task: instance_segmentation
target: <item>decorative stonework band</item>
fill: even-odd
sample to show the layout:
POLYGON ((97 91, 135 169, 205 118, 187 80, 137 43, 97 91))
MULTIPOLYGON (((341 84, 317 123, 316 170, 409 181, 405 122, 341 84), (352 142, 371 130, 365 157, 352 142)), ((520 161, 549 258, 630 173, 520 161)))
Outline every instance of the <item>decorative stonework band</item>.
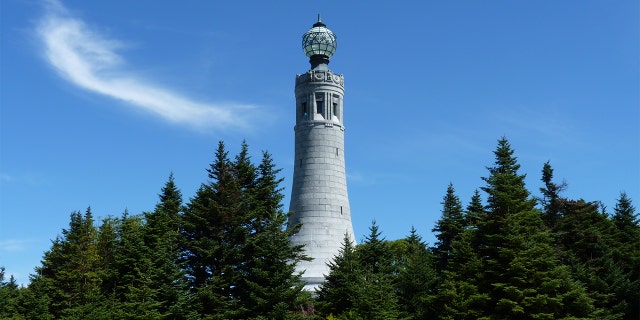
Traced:
POLYGON ((344 76, 335 74, 331 71, 317 70, 311 70, 306 73, 298 75, 296 77, 296 84, 311 82, 327 82, 336 84, 344 88, 344 76))

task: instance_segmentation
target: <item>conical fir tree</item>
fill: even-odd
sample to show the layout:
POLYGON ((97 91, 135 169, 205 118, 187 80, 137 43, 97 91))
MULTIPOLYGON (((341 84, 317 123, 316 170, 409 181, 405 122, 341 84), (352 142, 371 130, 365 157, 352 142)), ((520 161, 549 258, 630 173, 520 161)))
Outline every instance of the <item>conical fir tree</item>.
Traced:
POLYGON ((640 319, 640 225, 637 214, 630 198, 623 191, 618 199, 614 211, 612 219, 615 226, 614 243, 612 246, 613 255, 613 259, 625 275, 627 279, 628 285, 622 288, 616 295, 624 297, 627 303, 627 307, 624 311, 627 319, 640 319))
POLYGON ((247 190, 251 199, 251 204, 249 214, 242 225, 247 235, 242 251, 244 261, 241 266, 243 276, 238 284, 241 302, 247 311, 246 317, 262 316, 271 319, 284 319, 289 312, 295 309, 304 284, 295 270, 296 263, 304 258, 302 246, 292 246, 289 241, 289 237, 296 229, 286 229, 287 217, 282 208, 282 201, 284 197, 280 185, 283 179, 276 176, 281 170, 276 168, 269 152, 263 152, 262 160, 251 184, 247 184, 247 190))
POLYGON ((180 216, 183 211, 182 196, 174 181, 173 173, 171 173, 159 196, 160 201, 156 206, 155 210, 144 214, 146 223, 144 227, 144 242, 149 249, 151 269, 148 275, 151 279, 151 285, 154 290, 154 299, 159 302, 156 308, 161 317, 175 319, 187 319, 190 311, 187 305, 188 292, 186 279, 179 262, 180 250, 178 243, 179 239, 180 216))
POLYGON ((214 162, 208 168, 210 182, 202 185, 186 207, 182 221, 182 243, 185 269, 193 292, 193 302, 202 318, 221 319, 283 318, 295 308, 303 285, 298 274, 294 273, 297 262, 304 258, 301 247, 289 245, 289 235, 296 229, 286 229, 287 216, 282 209, 281 179, 277 177, 278 172, 269 154, 265 152, 258 168, 251 162, 246 142, 242 143, 240 153, 230 162, 224 143, 219 142, 214 162))
POLYGON ((580 284, 573 281, 567 268, 559 264, 552 246, 552 238, 544 226, 539 212, 534 209, 535 200, 530 198, 524 182, 525 175, 518 174, 519 165, 506 138, 498 140, 498 146, 495 152, 496 160, 494 166, 488 167, 489 176, 482 179, 488 184, 482 188, 488 195, 487 215, 478 225, 477 241, 475 245, 481 258, 483 271, 479 278, 478 287, 481 292, 486 292, 490 298, 483 311, 488 318, 544 319, 557 319, 583 317, 589 317, 592 310, 591 302, 580 284))
POLYGON ((424 319, 430 316, 427 302, 429 294, 433 292, 437 281, 437 277, 433 254, 430 251, 413 226, 408 237, 400 240, 405 244, 406 251, 402 253, 402 258, 397 262, 399 270, 398 269, 397 281, 399 305, 403 314, 403 318, 412 319, 424 319))
POLYGON ((369 229, 371 233, 365 237, 365 241, 357 247, 357 253, 365 280, 360 288, 359 298, 356 302, 356 307, 357 313, 365 319, 397 319, 399 316, 399 310, 398 299, 393 278, 395 271, 393 256, 387 241, 381 237, 381 232, 374 219, 369 229))
POLYGON ((442 270, 446 268, 452 249, 453 241, 465 230, 465 221, 462 206, 458 197, 455 193, 455 190, 452 183, 450 183, 447 188, 446 195, 444 196, 442 204, 443 206, 441 219, 437 221, 436 225, 431 231, 436 233, 437 240, 435 244, 434 252, 438 260, 438 269, 442 270))
POLYGON ((207 170, 209 179, 209 183, 203 183, 187 206, 182 219, 181 240, 185 270, 192 290, 192 303, 201 315, 219 319, 230 318, 238 309, 234 286, 237 282, 239 275, 236 268, 241 252, 238 242, 244 240, 244 233, 238 229, 242 196, 241 189, 234 175, 234 170, 224 143, 220 141, 217 148, 214 161, 207 170))
POLYGON ((72 212, 68 230, 63 228, 62 235, 54 241, 51 249, 45 253, 40 267, 36 268, 36 275, 32 277, 32 282, 30 286, 34 291, 36 296, 47 296, 50 303, 48 312, 56 319, 66 317, 74 319, 78 319, 92 315, 96 308, 96 303, 102 300, 100 292, 99 261, 96 244, 97 234, 92 213, 89 207, 83 216, 80 212, 72 212))
POLYGON ((477 228, 478 222, 482 220, 486 212, 481 198, 480 192, 476 189, 473 194, 469 203, 465 209, 465 228, 477 228))
POLYGON ((332 315, 337 316, 350 313, 355 313, 356 304, 359 299, 359 289, 364 281, 364 277, 362 268, 355 251, 355 247, 353 243, 347 235, 345 235, 341 249, 331 262, 328 263, 329 269, 329 274, 325 276, 325 281, 321 284, 317 292, 318 309, 326 316, 332 315))

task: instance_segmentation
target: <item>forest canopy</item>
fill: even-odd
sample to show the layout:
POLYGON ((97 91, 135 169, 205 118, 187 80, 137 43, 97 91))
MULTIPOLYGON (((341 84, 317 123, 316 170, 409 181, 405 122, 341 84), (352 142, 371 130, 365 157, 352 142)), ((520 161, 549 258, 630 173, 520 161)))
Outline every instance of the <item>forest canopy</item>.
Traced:
POLYGON ((431 229, 437 240, 433 245, 426 244, 413 227, 403 239, 386 240, 382 228, 374 220, 363 242, 356 245, 345 236, 341 250, 329 264, 330 270, 317 292, 305 292, 300 274, 294 270, 298 262, 307 259, 303 247, 290 245, 289 238, 300 226, 287 227, 288 213, 284 211, 280 172, 269 153, 263 151, 259 163, 252 160, 247 142, 243 142, 237 155, 230 157, 223 141, 219 142, 212 162, 206 170, 206 181, 185 201, 171 173, 160 191, 157 205, 149 211, 133 214, 128 212, 96 221, 90 208, 70 213, 70 223, 52 243, 32 275, 28 286, 22 287, 0 267, 0 319, 446 319, 640 319, 640 223, 631 198, 622 191, 613 210, 609 212, 598 200, 570 199, 562 195, 568 184, 556 182, 550 161, 541 165, 542 188, 533 192, 527 189, 514 151, 506 138, 500 138, 494 151, 495 161, 489 166, 480 186, 466 204, 458 197, 453 183, 446 186, 442 201, 441 217, 431 229))

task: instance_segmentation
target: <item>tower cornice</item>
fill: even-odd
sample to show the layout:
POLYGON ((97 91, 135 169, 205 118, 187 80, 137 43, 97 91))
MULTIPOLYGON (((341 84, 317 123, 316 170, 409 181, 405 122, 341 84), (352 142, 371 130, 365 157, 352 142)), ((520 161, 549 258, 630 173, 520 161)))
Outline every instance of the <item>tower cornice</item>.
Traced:
POLYGON ((296 85, 302 85, 308 83, 324 83, 326 82, 339 85, 340 87, 344 88, 344 76, 341 74, 336 74, 329 70, 310 70, 306 73, 297 75, 296 78, 296 85))

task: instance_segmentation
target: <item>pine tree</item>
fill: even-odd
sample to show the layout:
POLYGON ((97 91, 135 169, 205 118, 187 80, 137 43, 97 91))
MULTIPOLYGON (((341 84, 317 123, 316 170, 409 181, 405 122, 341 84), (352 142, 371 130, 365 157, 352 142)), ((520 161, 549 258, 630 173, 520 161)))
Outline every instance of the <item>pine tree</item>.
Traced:
POLYGON ((435 245, 434 252, 438 260, 437 266, 440 271, 446 268, 452 248, 453 241, 465 230, 465 219, 460 201, 456 194, 452 183, 450 183, 447 188, 446 194, 443 198, 443 202, 441 203, 443 206, 441 219, 436 222, 436 226, 432 230, 432 232, 436 232, 436 237, 438 240, 435 245))

